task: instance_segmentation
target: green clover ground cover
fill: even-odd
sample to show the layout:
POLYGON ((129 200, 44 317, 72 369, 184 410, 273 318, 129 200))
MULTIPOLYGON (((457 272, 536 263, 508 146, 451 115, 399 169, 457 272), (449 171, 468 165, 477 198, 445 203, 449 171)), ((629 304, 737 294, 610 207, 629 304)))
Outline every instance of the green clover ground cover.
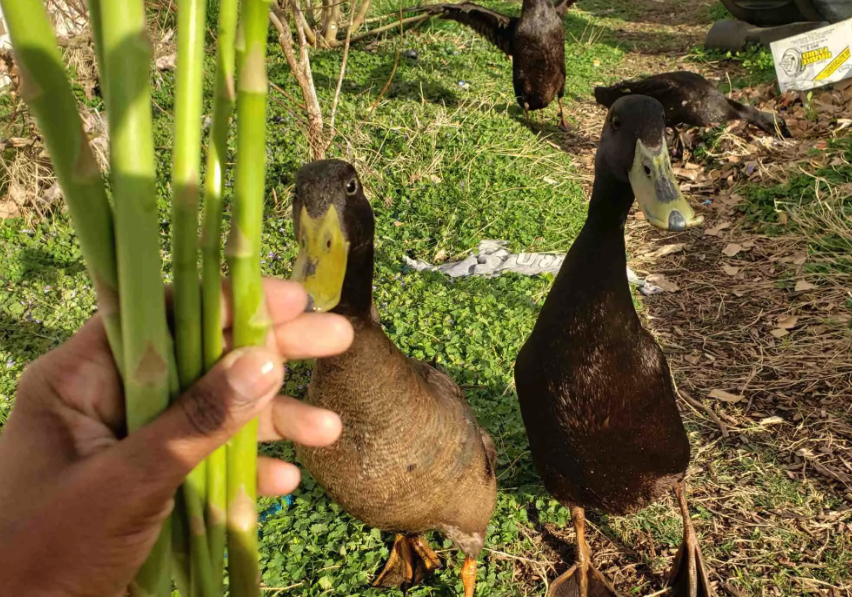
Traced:
MULTIPOLYGON (((466 395, 499 447, 500 497, 488 537, 488 548, 518 554, 529 552, 527 509, 533 503, 540 521, 568 522, 568 512, 544 496, 531 463, 512 383, 514 355, 531 327, 550 280, 517 276, 451 281, 437 274, 409 272, 402 264, 403 254, 431 261, 440 250, 453 259, 474 250, 481 238, 507 239, 513 250, 544 251, 565 250, 581 228, 586 210, 581 187, 572 180, 571 157, 547 144, 525 125, 511 90, 511 63, 480 37, 452 23, 436 22, 400 42, 390 38, 368 53, 359 47, 351 52, 337 119, 340 134, 328 155, 355 161, 377 216, 375 298, 388 333, 408 355, 436 360, 467 388, 466 395), (393 82, 374 112, 367 112, 391 73, 398 43, 403 50, 416 50, 418 59, 401 57, 393 82)), ((4 423, 13 402, 17 380, 27 363, 64 341, 94 312, 94 296, 67 215, 58 213, 44 221, 6 220, 0 227, 0 338, 0 425, 4 423)), ((264 585, 303 595, 377 595, 368 585, 388 554, 388 538, 345 515, 307 475, 287 507, 283 501, 263 500, 262 549, 264 585)), ((287 277, 296 252, 288 210, 294 173, 307 157, 301 113, 290 99, 272 90, 269 103, 268 178, 268 213, 264 229, 264 271, 269 276, 287 277)), ((168 192, 174 73, 155 73, 155 143, 158 153, 162 245, 168 281, 170 264, 168 192)), ((622 53, 611 45, 566 42, 570 92, 588 96, 594 82, 606 81, 605 68, 619 61, 622 53)), ((480 567, 479 594, 521 595, 531 587, 515 582, 512 561, 486 556, 480 567)), ((435 544, 450 564, 432 581, 411 591, 411 595, 452 595, 462 590, 454 553, 435 536, 435 544)), ((328 112, 341 58, 338 52, 316 52, 312 58, 319 99, 328 112)), ((279 48, 270 36, 269 78, 293 97, 301 97, 279 48)), ((284 391, 300 397, 309 379, 309 364, 293 364, 284 391)), ((581 40, 586 18, 571 14, 566 20, 568 31, 581 40)), ((292 459, 290 445, 265 445, 264 451, 292 459)), ((555 133, 556 106, 545 112, 545 135, 555 133)), ((503 3, 493 7, 518 13, 519 5, 503 3)))
MULTIPOLYGON (((409 356, 436 360, 461 384, 482 425, 490 432, 498 448, 498 500, 479 570, 478 595, 541 595, 545 589, 538 574, 555 575, 541 563, 556 559, 541 528, 566 528, 565 541, 572 541, 569 513, 546 495, 532 465, 512 383, 515 353, 531 329, 550 284, 548 277, 450 280, 437 274, 406 271, 401 255, 432 261, 440 253, 455 259, 472 251, 483 238, 507 239, 514 251, 566 250, 582 225, 586 205, 569 157, 544 139, 555 132, 556 106, 546 109, 541 137, 527 127, 511 93, 511 62, 468 29, 437 20, 400 41, 391 37, 368 51, 363 45, 351 52, 337 120, 340 133, 328 155, 353 161, 358 168, 377 218, 375 300, 388 334, 409 356), (369 109, 390 75, 397 50, 416 51, 416 59, 402 56, 390 86, 373 113, 369 109)), ((94 297, 66 214, 39 221, 7 220, 0 223, 0 429, 9 414, 18 378, 26 364, 66 340, 94 311, 94 297)), ((387 556, 391 538, 345 515, 307 474, 302 485, 288 500, 261 499, 262 565, 265 595, 380 595, 368 586, 387 556)), ((290 98, 271 90, 269 105, 267 216, 264 227, 263 270, 268 276, 287 277, 296 252, 288 212, 294 173, 307 157, 303 116, 290 98)), ((671 503, 657 503, 631 517, 609 517, 590 512, 592 523, 643 569, 643 581, 622 590, 638 595, 656 591, 680 539, 680 520, 671 503), (649 540, 659 551, 648 552, 649 540)), ((758 492, 755 504, 740 495, 744 507, 821 509, 821 502, 777 467, 773 455, 743 456, 715 443, 703 449, 690 481, 694 489, 708 483, 707 461, 712 459, 717 480, 732 486, 745 481, 758 492)), ((606 18, 628 18, 635 5, 617 1, 615 14, 572 11, 565 18, 569 93, 587 99, 595 83, 611 81, 609 73, 624 55, 606 26, 606 18)), ((776 571, 779 552, 795 557, 803 536, 764 526, 746 538, 762 548, 755 571, 736 579, 751 594, 762 594, 765 582, 782 588, 785 594, 802 593, 788 569, 776 571)), ((172 119, 173 72, 155 73, 154 114, 158 154, 162 244, 168 282, 170 262, 168 188, 172 119)), ((461 594, 458 555, 435 534, 432 543, 448 564, 434 579, 409 591, 412 596, 461 594)), ((313 53, 314 78, 324 111, 329 110, 341 58, 338 52, 313 53)), ((270 37, 269 78, 290 96, 302 100, 274 38, 270 37)), ((283 390, 302 397, 309 379, 310 363, 293 363, 283 390)), ((792 188, 748 192, 749 217, 761 212, 779 195, 790 196, 792 188)), ((703 545, 706 559, 713 567, 738 550, 738 538, 703 545)), ((819 577, 837 583, 849 561, 832 555, 819 577)), ((292 447, 284 443, 263 446, 265 453, 293 459, 292 447)), ((690 505, 706 529, 713 514, 698 500, 690 505)), ((764 63, 756 52, 741 59, 758 76, 764 63)), ((487 2, 490 7, 517 15, 518 3, 487 2)), ((0 120, 13 111, 6 97, 0 95, 0 120)), ((386 2, 374 5, 373 14, 391 13, 396 7, 386 2)), ((687 417, 687 426, 694 446, 703 440, 687 417)), ((589 0, 581 9, 610 8, 589 0)), ((592 539, 598 549, 607 544, 599 534, 592 539)), ((563 560, 572 552, 554 547, 563 560)), ((85 102, 92 108, 101 108, 97 100, 85 102)))

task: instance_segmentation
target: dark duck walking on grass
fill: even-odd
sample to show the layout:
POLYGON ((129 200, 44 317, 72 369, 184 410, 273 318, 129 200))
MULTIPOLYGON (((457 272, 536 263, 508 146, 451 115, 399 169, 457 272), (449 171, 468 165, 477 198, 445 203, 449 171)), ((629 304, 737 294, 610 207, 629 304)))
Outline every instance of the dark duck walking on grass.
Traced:
POLYGON ((566 75, 564 47, 564 35, 562 19, 575 0, 560 0, 554 4, 549 0, 523 0, 520 17, 510 17, 469 2, 454 4, 438 4, 404 9, 403 12, 426 12, 467 25, 513 59, 513 85, 516 98, 528 119, 528 111, 543 110, 557 97, 559 106, 559 127, 565 131, 569 128, 564 119, 563 101, 566 75))
POLYGON ((755 108, 727 98, 702 76, 696 73, 685 71, 678 71, 656 75, 640 80, 628 80, 609 87, 596 87, 594 91, 597 103, 610 108, 617 99, 629 95, 642 95, 651 97, 659 101, 664 107, 667 126, 674 127, 681 124, 696 126, 710 126, 727 122, 731 120, 743 120, 771 135, 779 133, 784 137, 792 137, 783 118, 776 114, 756 110, 755 108))
POLYGON ((649 222, 660 228, 678 231, 701 223, 677 188, 667 152, 663 106, 657 101, 640 95, 616 100, 607 117, 596 154, 594 186, 586 223, 570 250, 544 304, 533 331, 518 355, 515 370, 516 387, 534 461, 548 491, 571 510, 576 533, 575 565, 550 585, 550 597, 612 597, 616 593, 606 578, 593 567, 584 532, 584 510, 588 508, 615 515, 632 513, 674 489, 680 504, 684 529, 683 542, 669 581, 676 597, 709 597, 712 593, 683 493, 683 482, 690 458, 690 446, 676 403, 676 392, 665 356, 651 334, 643 328, 634 308, 626 274, 624 224, 635 197, 649 222))
POLYGON ((388 564, 375 582, 376 586, 410 588, 441 564, 422 534, 435 528, 449 538, 467 556, 461 573, 466 597, 473 597, 476 574, 476 559, 483 547, 486 529, 496 503, 495 450, 492 440, 478 424, 459 387, 445 373, 404 355, 384 333, 372 302, 374 256, 374 216, 353 166, 337 159, 310 163, 297 173, 293 215, 299 250, 293 277, 303 282, 317 311, 332 310, 349 318, 356 333, 351 348, 340 356, 318 360, 312 375, 307 402, 339 413, 343 424, 342 436, 331 448, 297 447, 299 458, 315 479, 346 512, 373 527, 398 534, 388 564))

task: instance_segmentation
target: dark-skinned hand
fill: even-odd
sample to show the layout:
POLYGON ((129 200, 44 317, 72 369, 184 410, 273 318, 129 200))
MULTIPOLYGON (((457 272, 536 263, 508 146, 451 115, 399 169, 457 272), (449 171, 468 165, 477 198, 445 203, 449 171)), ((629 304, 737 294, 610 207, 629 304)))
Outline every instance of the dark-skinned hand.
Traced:
MULTIPOLYGON (((99 315, 93 317, 70 340, 31 364, 20 380, 14 408, 0 438, 0 597, 115 597, 123 594, 157 538, 161 525, 173 508, 173 496, 189 472, 253 418, 259 417, 259 441, 290 440, 310 446, 326 446, 337 440, 342 426, 335 414, 277 394, 283 381, 285 361, 334 355, 348 349, 354 334, 348 321, 337 315, 305 313, 307 296, 299 284, 266 279, 265 293, 272 326, 266 347, 234 350, 152 423, 124 438, 124 402, 119 378, 99 315)), ((265 496, 290 493, 299 482, 299 470, 292 464, 262 457, 258 463, 258 491, 265 496)), ((229 340, 230 308, 224 308, 223 325, 225 340, 229 340)))

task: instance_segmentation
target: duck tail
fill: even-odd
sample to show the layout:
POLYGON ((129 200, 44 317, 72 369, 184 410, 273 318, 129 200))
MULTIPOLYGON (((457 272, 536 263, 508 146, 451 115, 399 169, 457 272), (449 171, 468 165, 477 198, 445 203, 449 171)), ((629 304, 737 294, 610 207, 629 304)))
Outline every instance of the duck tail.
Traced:
POLYGON ((760 111, 748 105, 743 104, 729 98, 727 101, 732 111, 732 117, 744 120, 762 130, 770 135, 775 135, 779 134, 783 137, 790 138, 792 135, 787 127, 785 120, 780 115, 773 113, 760 111))
POLYGON ((623 87, 624 84, 620 84, 609 87, 603 86, 595 86, 594 93, 597 104, 610 108, 616 100, 626 95, 630 95, 630 90, 623 87))

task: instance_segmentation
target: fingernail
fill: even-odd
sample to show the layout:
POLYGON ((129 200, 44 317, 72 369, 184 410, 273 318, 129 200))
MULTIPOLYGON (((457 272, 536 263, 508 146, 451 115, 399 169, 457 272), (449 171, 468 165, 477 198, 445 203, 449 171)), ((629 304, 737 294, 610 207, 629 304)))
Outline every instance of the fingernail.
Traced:
POLYGON ((247 348, 236 350, 228 355, 224 360, 227 382, 234 391, 245 398, 258 398, 276 389, 274 386, 280 383, 280 376, 274 355, 270 351, 260 348, 247 348))

